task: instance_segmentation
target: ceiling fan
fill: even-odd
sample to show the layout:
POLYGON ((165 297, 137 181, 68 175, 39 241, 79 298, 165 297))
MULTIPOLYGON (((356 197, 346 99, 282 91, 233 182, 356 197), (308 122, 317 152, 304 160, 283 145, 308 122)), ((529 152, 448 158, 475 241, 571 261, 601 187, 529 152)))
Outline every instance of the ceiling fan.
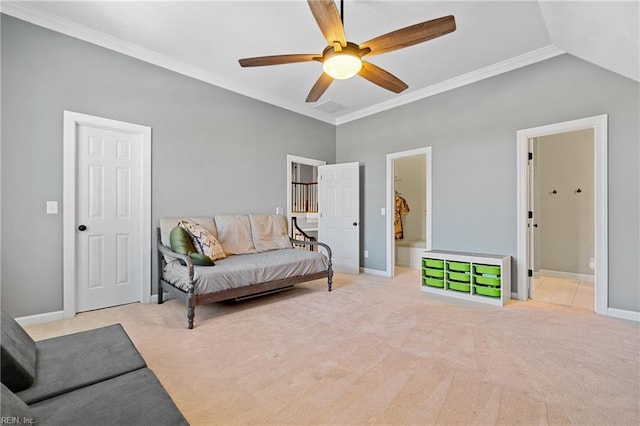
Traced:
POLYGON ((375 84, 395 93, 399 93, 407 89, 408 85, 390 73, 372 63, 361 60, 365 56, 369 57, 418 44, 455 31, 456 26, 454 17, 450 15, 409 26, 374 38, 359 45, 346 40, 342 19, 343 14, 339 14, 334 0, 307 0, 312 13, 328 44, 321 54, 292 54, 268 56, 240 59, 239 62, 242 67, 266 66, 311 61, 317 61, 323 64, 323 72, 312 88, 307 97, 305 102, 316 102, 328 88, 334 79, 349 79, 357 74, 375 84))

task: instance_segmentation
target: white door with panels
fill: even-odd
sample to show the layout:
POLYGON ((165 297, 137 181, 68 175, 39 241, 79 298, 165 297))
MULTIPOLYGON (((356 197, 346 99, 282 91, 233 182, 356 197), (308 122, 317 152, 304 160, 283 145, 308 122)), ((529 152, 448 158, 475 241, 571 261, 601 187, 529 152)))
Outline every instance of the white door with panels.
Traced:
POLYGON ((318 199, 319 212, 318 225, 318 240, 327 243, 332 249, 334 271, 355 274, 359 274, 359 162, 339 164, 319 166, 318 199))
POLYGON ((76 293, 75 312, 79 312, 140 301, 145 278, 143 270, 148 264, 144 259, 144 206, 140 196, 143 192, 143 134, 88 124, 75 124, 76 175, 75 180, 75 289, 76 293))

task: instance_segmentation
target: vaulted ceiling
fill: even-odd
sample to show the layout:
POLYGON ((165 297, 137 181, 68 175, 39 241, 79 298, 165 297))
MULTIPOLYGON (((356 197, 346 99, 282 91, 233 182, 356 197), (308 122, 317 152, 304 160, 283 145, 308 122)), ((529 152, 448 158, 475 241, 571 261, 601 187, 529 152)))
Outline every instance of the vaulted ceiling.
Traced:
POLYGON ((305 1, 294 1, 122 2, 2 2, 2 12, 25 20, 144 60, 236 92, 334 124, 339 124, 558 55, 568 53, 640 82, 640 2, 542 1, 485 2, 481 1, 344 1, 344 23, 347 39, 359 43, 399 28, 447 15, 454 15, 458 27, 455 32, 421 44, 373 57, 369 61, 390 72, 408 84, 409 88, 400 94, 394 94, 359 77, 334 82, 317 103, 304 103, 307 94, 322 71, 321 63, 311 62, 252 68, 240 68, 238 58, 293 53, 321 53, 326 43, 305 1))

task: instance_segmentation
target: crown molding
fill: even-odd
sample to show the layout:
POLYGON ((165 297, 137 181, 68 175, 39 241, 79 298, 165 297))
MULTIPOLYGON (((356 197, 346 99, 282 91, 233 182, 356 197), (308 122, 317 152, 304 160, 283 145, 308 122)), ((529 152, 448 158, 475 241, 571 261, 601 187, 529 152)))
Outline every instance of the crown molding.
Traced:
POLYGON ((30 6, 27 2, 3 1, 0 5, 0 12, 42 27, 94 44, 143 61, 216 86, 305 116, 337 126, 343 124, 463 86, 560 55, 566 52, 552 45, 541 48, 419 90, 337 117, 319 110, 298 105, 253 89, 249 89, 225 79, 216 74, 174 59, 156 52, 122 40, 87 27, 55 16, 30 6))
POLYGON ((566 52, 552 45, 547 46, 529 52, 471 72, 409 93, 405 95, 401 95, 394 98, 342 116, 336 119, 336 125, 343 124, 410 103, 467 85, 504 73, 558 56, 566 52))
POLYGON ((122 40, 87 27, 58 17, 40 10, 29 5, 25 2, 13 2, 0 2, 0 12, 28 22, 108 49, 175 72, 216 86, 284 109, 335 125, 335 118, 321 111, 306 108, 302 109, 297 105, 269 95, 263 92, 248 89, 225 79, 216 74, 174 59, 156 52, 122 40))

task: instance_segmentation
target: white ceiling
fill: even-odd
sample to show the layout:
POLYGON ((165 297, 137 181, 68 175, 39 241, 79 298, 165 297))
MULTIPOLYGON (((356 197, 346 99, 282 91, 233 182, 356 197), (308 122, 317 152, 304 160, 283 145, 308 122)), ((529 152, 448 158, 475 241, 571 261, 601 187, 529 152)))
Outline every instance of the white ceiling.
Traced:
POLYGON ((457 27, 455 32, 425 43, 370 58, 370 62, 382 67, 407 83, 410 87, 400 95, 385 90, 359 77, 333 83, 318 102, 307 104, 304 99, 321 72, 321 63, 314 62, 242 69, 237 62, 239 58, 291 53, 321 53, 326 44, 305 1, 181 1, 145 2, 2 2, 2 12, 141 59, 257 99, 334 124, 342 123, 567 52, 640 82, 639 1, 620 2, 456 1, 368 1, 346 0, 343 5, 346 39, 358 43, 405 26, 451 14, 455 16, 457 27), (332 113, 321 110, 328 107, 344 108, 332 113))

